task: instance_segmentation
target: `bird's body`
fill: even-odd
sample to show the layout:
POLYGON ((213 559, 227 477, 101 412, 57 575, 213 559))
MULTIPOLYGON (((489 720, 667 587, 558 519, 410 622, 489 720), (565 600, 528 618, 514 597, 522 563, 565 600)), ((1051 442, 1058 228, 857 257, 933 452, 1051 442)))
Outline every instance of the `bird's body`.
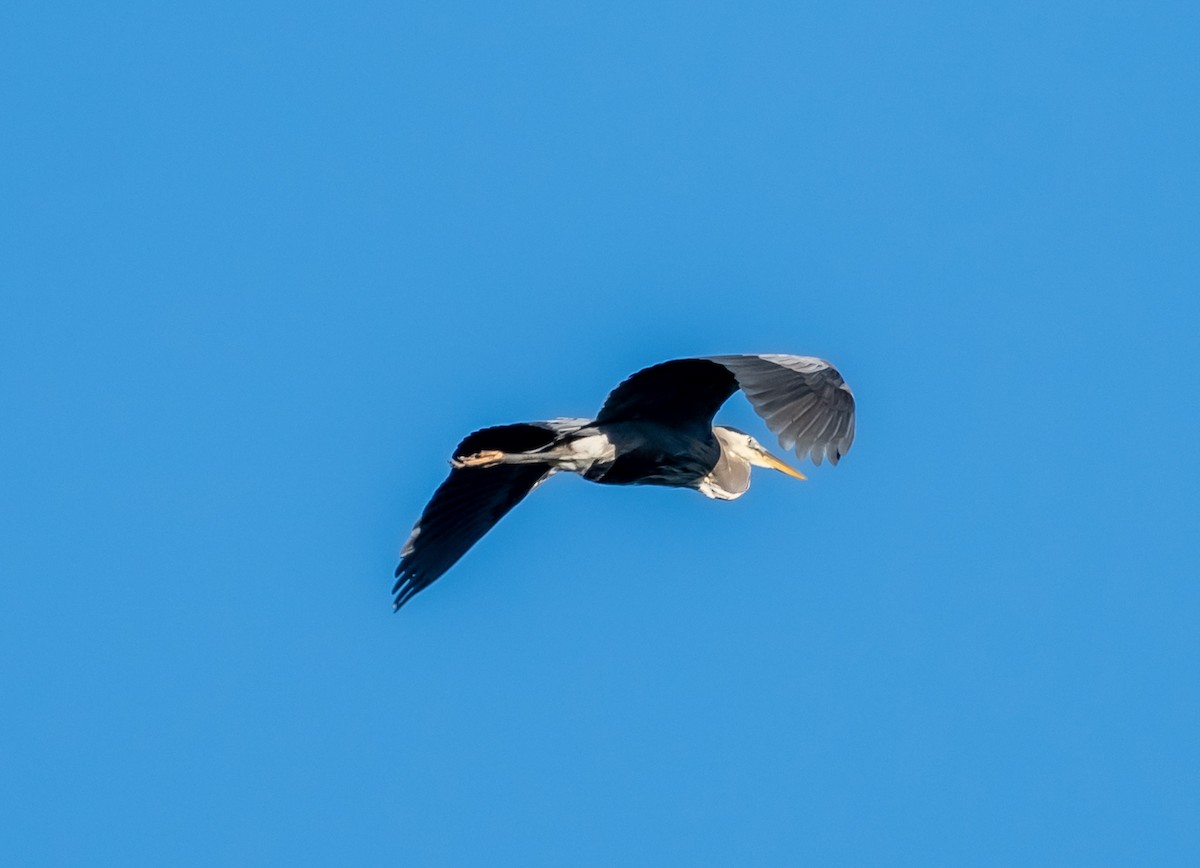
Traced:
POLYGON ((733 500, 749 488, 751 466, 769 467, 801 479, 805 478, 741 430, 711 424, 715 411, 740 387, 785 448, 795 448, 798 458, 809 454, 817 465, 825 456, 834 464, 850 447, 854 434, 854 398, 830 363, 811 357, 780 355, 723 356, 669 361, 640 371, 615 388, 594 420, 565 418, 482 429, 466 437, 453 454, 451 474, 431 499, 402 549, 394 592, 396 609, 446 571, 507 512, 551 474, 571 471, 590 481, 610 485, 645 484, 693 488, 713 499, 733 500))
POLYGON ((548 464, 556 471, 574 472, 593 482, 612 485, 645 484, 688 486, 708 473, 717 462, 720 452, 715 437, 699 438, 655 423, 629 422, 594 424, 585 422, 578 430, 556 431, 556 439, 546 447, 527 454, 517 461, 531 461, 548 464))
POLYGON ((612 485, 645 484, 681 487, 697 487, 719 462, 721 455, 720 444, 710 430, 706 436, 670 428, 659 423, 634 421, 599 424, 600 436, 613 443, 616 456, 612 461, 596 465, 583 476, 593 481, 612 485))

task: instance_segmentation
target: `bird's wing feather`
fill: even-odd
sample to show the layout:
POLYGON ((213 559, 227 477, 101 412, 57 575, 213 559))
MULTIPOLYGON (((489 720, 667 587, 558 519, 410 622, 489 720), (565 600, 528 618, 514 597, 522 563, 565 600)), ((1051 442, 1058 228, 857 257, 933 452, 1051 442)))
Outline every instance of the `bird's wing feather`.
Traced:
POLYGON ((645 369, 626 379, 609 395, 596 420, 597 424, 633 421, 652 422, 706 436, 717 409, 740 387, 784 449, 793 449, 800 460, 808 456, 818 465, 826 458, 835 464, 849 450, 855 434, 854 397, 833 365, 816 357, 775 354, 755 355, 728 355, 668 361, 645 369))
POLYGON ((707 359, 681 359, 666 362, 644 369, 630 376, 613 390, 606 400, 596 419, 597 424, 637 421, 661 424, 673 428, 691 431, 702 437, 709 438, 713 415, 738 387, 734 374, 726 365, 707 359))
POLYGON ((852 393, 838 372, 829 362, 813 357, 776 354, 714 356, 707 359, 724 367, 732 373, 758 415, 777 436, 782 447, 791 450, 802 460, 808 454, 817 466, 826 458, 835 465, 850 448, 855 435, 855 403, 852 393))
MULTIPOLYGON (((506 514, 552 472, 550 466, 541 464, 501 464, 496 466, 454 469, 433 495, 401 551, 401 560, 396 572, 397 581, 393 589, 396 610, 447 571, 506 514)), ((508 452, 524 452, 550 445, 560 434, 582 427, 586 420, 564 420, 506 425, 476 431, 463 440, 454 453, 457 457, 492 449, 508 452)))

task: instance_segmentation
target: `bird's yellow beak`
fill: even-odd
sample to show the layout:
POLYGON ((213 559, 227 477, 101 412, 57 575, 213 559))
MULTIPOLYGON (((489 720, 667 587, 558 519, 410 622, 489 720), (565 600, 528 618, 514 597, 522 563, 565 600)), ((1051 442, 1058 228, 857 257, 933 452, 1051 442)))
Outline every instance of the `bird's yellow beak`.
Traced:
POLYGON ((801 480, 807 480, 806 476, 763 448, 760 453, 763 462, 762 466, 773 468, 785 474, 801 480))

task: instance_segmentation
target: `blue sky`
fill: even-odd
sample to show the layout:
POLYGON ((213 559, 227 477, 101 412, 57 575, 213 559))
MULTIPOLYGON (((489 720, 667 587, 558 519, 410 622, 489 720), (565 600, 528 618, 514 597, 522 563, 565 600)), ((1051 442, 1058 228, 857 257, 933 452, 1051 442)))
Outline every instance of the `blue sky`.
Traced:
MULTIPOLYGON (((1200 224, 1200 21, 1193 4, 496 4, 18 4, 0 13, 0 228, 3 568, 0 590, 0 855, 6 864, 827 865, 1197 864, 1200 859, 1200 656, 1195 438, 1200 224), (806 484, 764 473, 740 502, 714 503, 692 492, 606 488, 558 477, 538 491, 439 582, 393 616, 388 592, 398 549, 464 433, 489 424, 593 412, 621 377, 663 358, 731 352, 796 352, 834 360, 859 398, 859 439, 841 466, 813 469, 806 484)), ((738 397, 719 418, 767 434, 738 397)))

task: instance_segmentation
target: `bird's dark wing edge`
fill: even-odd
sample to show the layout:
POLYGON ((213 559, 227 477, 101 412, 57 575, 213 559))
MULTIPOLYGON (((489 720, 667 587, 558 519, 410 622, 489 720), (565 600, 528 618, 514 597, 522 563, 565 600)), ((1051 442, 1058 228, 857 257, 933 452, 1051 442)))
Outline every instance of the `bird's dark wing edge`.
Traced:
POLYGON ((637 421, 661 424, 668 427, 691 431, 702 437, 709 437, 713 417, 718 409, 739 388, 734 374, 725 364, 702 358, 669 361, 646 368, 630 376, 615 388, 606 399, 596 419, 597 424, 637 421))
POLYGON ((814 357, 776 354, 715 356, 708 359, 725 367, 733 374, 755 411, 777 437, 783 449, 793 450, 800 460, 808 456, 818 466, 825 457, 834 465, 851 448, 855 433, 855 401, 852 393, 837 370, 827 361, 814 357))
MULTIPOLYGON (((396 572, 394 609, 398 610, 413 596, 445 573, 504 516, 551 472, 549 464, 502 465, 490 467, 454 469, 433 495, 401 551, 401 560, 396 572)), ((556 425, 548 423, 523 423, 482 429, 471 434, 460 443, 454 454, 460 456, 493 449, 508 452, 523 452, 549 445, 557 435, 556 425)))

